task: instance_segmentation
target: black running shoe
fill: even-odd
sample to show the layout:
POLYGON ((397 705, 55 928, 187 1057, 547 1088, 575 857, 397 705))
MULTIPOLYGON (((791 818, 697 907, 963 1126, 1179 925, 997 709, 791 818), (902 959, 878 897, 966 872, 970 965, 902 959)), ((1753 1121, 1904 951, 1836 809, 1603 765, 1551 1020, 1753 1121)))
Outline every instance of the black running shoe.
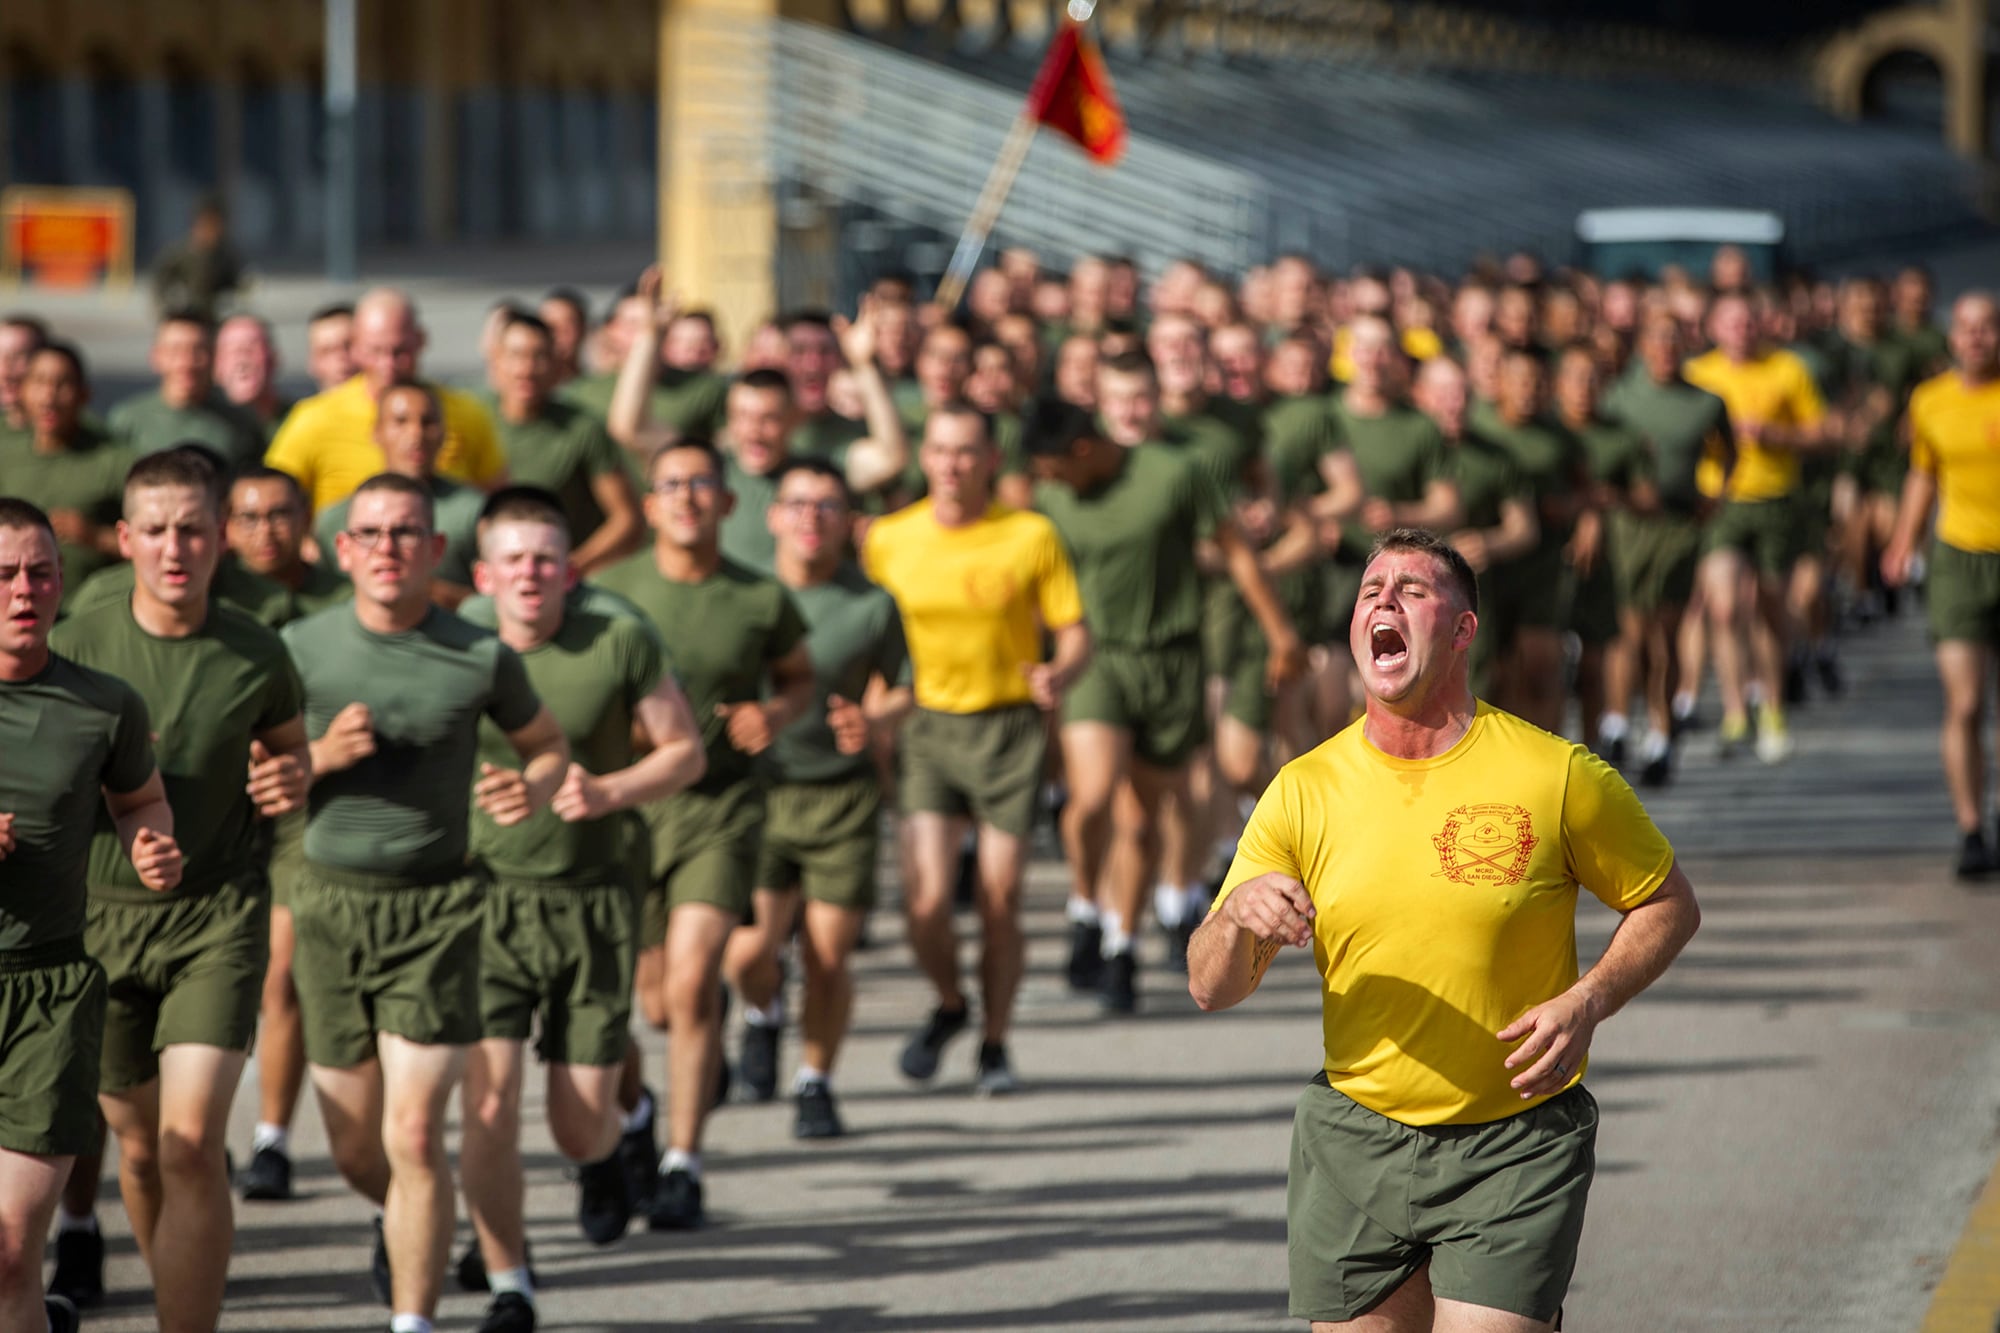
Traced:
POLYGON ((1671 751, 1665 751, 1645 763, 1640 772, 1640 781, 1643 786, 1654 788, 1665 786, 1671 780, 1671 751))
POLYGON ((88 1230, 58 1231, 54 1248, 55 1266, 47 1291, 50 1295, 65 1298, 79 1309, 99 1303, 104 1295, 104 1241, 101 1231, 94 1228, 88 1230))
MULTIPOLYGON (((393 1310, 393 1295, 390 1259, 387 1249, 383 1218, 378 1215, 372 1221, 373 1239, 370 1266, 371 1284, 380 1303, 393 1310)), ((482 1263, 480 1270, 480 1289, 484 1289, 484 1271, 482 1263)), ((464 1282, 463 1266, 461 1264, 460 1281, 464 1282)), ((478 1253, 476 1243, 472 1253, 476 1257, 478 1253)))
POLYGON ((776 1097, 778 1076, 778 1053, 782 1030, 779 1026, 767 1026, 746 1022, 742 1035, 738 1069, 747 1099, 756 1102, 769 1102, 776 1097))
POLYGON ((578 1221, 582 1235, 595 1246, 611 1245, 623 1236, 628 1228, 633 1209, 629 1195, 625 1165, 619 1152, 615 1150, 612 1154, 597 1162, 585 1164, 578 1169, 578 1221))
POLYGON ((1102 982, 1102 927, 1096 922, 1072 921, 1070 925, 1070 953, 1067 970, 1068 985, 1072 991, 1087 992, 1096 990, 1102 982))
POLYGON ((1200 923, 1200 916, 1190 909, 1182 919, 1173 923, 1162 923, 1162 930, 1167 946, 1167 963, 1170 969, 1184 974, 1187 970, 1187 949, 1193 933, 1200 923))
POLYGON ((1784 670, 1782 686, 1783 700, 1786 705, 1799 705, 1805 703, 1807 698, 1807 682, 1806 661, 1804 657, 1795 655, 1788 661, 1784 670))
POLYGON ((1836 656, 1829 651, 1817 656, 1815 660, 1815 669, 1822 691, 1830 697, 1841 695, 1844 689, 1844 676, 1836 656))
POLYGON ((65 1296, 50 1294, 45 1297, 44 1305, 46 1318, 50 1333, 78 1333, 81 1327, 81 1320, 76 1305, 65 1296))
POLYGON ((905 1077, 919 1081, 927 1081, 936 1075, 943 1050, 949 1041, 965 1029, 969 1021, 969 1007, 950 1012, 940 1007, 935 1009, 925 1027, 911 1037, 900 1054, 899 1067, 905 1077))
POLYGON ((529 1299, 517 1292, 503 1292, 495 1297, 477 1328, 477 1333, 533 1333, 537 1326, 535 1307, 529 1299))
MULTIPOLYGON (((455 1265, 455 1276, 462 1290, 474 1293, 486 1292, 490 1290, 488 1274, 481 1249, 475 1236, 455 1265)), ((524 1237, 523 1248, 524 1258, 529 1271, 530 1282, 538 1284, 540 1280, 533 1266, 531 1245, 524 1237)))
POLYGON ((1113 1014, 1132 1014, 1139 1005, 1136 984, 1136 957, 1130 950, 1104 960, 1100 1003, 1105 1012, 1113 1014))
POLYGON ((659 1113, 659 1105, 651 1089, 644 1089, 643 1096, 654 1108, 654 1115, 644 1127, 623 1132, 616 1153, 626 1180, 626 1196, 633 1213, 644 1212, 651 1204, 661 1156, 654 1135, 654 1123, 659 1113))
POLYGON ((256 1150, 239 1179, 241 1195, 245 1201, 286 1201, 294 1198, 291 1161, 288 1155, 278 1148, 267 1146, 256 1150))
POLYGON ((1998 866, 1981 831, 1975 830, 1965 834, 1955 871, 1958 878, 1968 880, 1983 879, 1993 874, 1998 866))
POLYGON ((1626 763, 1628 750, 1626 737, 1622 735, 1602 743, 1602 756, 1606 762, 1615 768, 1623 769, 1626 763))
POLYGON ((656 1231, 685 1230, 699 1229, 704 1220, 702 1183, 683 1167, 661 1173, 648 1218, 649 1229, 656 1231))
POLYGON ((829 1087, 823 1080, 806 1084, 796 1095, 796 1117, 794 1125, 794 1137, 800 1139, 822 1139, 838 1137, 844 1134, 844 1127, 840 1119, 829 1087))
POLYGON ((1011 1068, 1004 1043, 984 1041, 979 1048, 975 1089, 980 1096, 996 1096, 1009 1094, 1018 1090, 1019 1083, 1011 1068))

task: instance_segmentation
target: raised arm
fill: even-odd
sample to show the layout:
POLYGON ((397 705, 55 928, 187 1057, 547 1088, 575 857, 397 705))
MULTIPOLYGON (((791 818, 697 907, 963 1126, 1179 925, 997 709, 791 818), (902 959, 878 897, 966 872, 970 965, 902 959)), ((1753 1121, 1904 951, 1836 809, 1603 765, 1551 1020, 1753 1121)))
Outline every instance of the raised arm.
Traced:
POLYGON ((856 493, 867 495, 901 476, 908 464, 910 453, 906 433, 886 383, 875 360, 877 339, 873 299, 863 296, 856 320, 834 319, 833 328, 863 404, 869 436, 850 445, 846 457, 847 482, 856 493))

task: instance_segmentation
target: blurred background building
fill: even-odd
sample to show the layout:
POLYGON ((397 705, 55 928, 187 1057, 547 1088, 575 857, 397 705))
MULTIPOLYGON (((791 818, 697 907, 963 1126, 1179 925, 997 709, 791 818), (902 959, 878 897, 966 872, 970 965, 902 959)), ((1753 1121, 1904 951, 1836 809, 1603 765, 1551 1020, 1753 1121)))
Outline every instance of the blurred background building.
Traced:
MULTIPOLYGON (((1601 206, 1683 204, 1771 209, 1786 220, 1789 257, 1812 264, 1978 227, 1986 194, 1988 0, 1894 7, 1860 0, 1474 0, 1445 5, 1376 0, 1102 0, 1095 17, 1133 135, 1125 160, 1105 174, 1062 143, 1038 143, 994 239, 1030 245, 1058 266, 1080 252, 1121 250, 1148 268, 1183 253, 1235 272, 1280 250, 1304 250, 1329 267, 1388 261, 1452 270, 1477 253, 1526 248, 1567 259, 1578 212, 1601 206)), ((359 236, 369 249, 492 241, 643 244, 656 234, 677 282, 744 321, 784 301, 841 301, 883 267, 939 272, 1060 13, 1056 0, 359 0, 359 236)), ((213 191, 227 203, 233 239, 253 264, 310 261, 323 241, 323 6, 315 0, 9 0, 0 10, 0 181, 125 187, 135 195, 140 263, 183 233, 198 199, 213 191)))

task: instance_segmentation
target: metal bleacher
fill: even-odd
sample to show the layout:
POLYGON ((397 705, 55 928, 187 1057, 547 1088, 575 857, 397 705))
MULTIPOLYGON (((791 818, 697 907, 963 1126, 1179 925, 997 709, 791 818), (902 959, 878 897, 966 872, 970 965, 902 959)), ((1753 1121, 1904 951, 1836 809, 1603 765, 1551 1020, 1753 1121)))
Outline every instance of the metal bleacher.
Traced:
MULTIPOLYGON (((1565 258, 1578 211, 1603 206, 1685 204, 1773 209, 1786 219, 1794 258, 1813 264, 1975 224, 1971 174, 1930 129, 1899 123, 1847 124, 1814 105, 1802 81, 1776 63, 1768 80, 1680 80, 1654 72, 1602 78, 1521 70, 1458 71, 1363 58, 1142 54, 1113 45, 1106 57, 1133 136, 1125 162, 1104 172, 1046 134, 1031 155, 995 240, 1030 245, 1054 260, 1090 251, 1125 250, 1150 268, 1179 253, 1234 271, 1283 249, 1305 250, 1330 267, 1392 262, 1453 271, 1478 253, 1525 248, 1565 258)), ((1040 59, 1032 44, 951 44, 920 34, 899 50, 881 38, 784 23, 774 42, 774 143, 778 175, 838 200, 860 202, 894 224, 950 235, 962 221, 1040 59)))

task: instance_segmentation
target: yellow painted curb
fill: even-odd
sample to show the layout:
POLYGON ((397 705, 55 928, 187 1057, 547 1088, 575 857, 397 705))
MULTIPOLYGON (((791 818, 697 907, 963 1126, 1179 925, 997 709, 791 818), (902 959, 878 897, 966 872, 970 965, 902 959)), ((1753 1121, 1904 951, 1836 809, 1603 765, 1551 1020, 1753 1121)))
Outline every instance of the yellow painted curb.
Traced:
POLYGON ((2000 1161, 1992 1172, 1948 1261, 1921 1328, 1921 1333, 1995 1333, 2000 1324, 2000 1161))

